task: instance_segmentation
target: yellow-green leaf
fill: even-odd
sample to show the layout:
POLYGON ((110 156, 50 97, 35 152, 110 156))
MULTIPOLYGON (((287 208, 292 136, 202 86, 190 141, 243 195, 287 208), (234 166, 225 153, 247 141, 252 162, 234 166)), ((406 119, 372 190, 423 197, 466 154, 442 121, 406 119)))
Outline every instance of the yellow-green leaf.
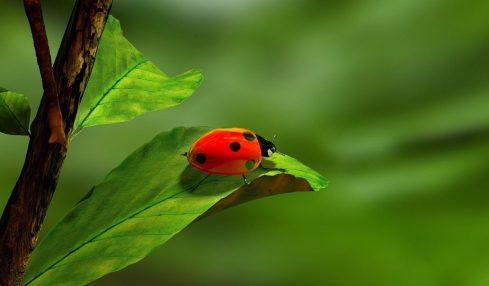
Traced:
POLYGON ((118 20, 110 16, 105 27, 92 73, 77 114, 74 126, 75 134, 79 132, 84 127, 128 121, 147 112, 164 109, 178 104, 193 94, 203 78, 201 71, 197 70, 191 70, 175 77, 170 77, 160 70, 137 50, 124 36, 118 20))

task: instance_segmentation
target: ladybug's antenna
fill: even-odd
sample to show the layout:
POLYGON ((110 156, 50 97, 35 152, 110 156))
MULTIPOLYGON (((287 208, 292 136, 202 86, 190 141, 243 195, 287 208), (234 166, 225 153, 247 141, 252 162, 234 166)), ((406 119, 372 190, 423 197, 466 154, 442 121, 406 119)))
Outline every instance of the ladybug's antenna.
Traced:
POLYGON ((275 140, 277 136, 277 134, 274 134, 274 135, 271 141, 269 142, 273 143, 275 140))
MULTIPOLYGON (((277 137, 277 133, 276 135, 275 133, 271 141, 270 141, 273 145, 273 143, 277 137)), ((280 155, 285 155, 285 154, 277 150, 273 151, 276 153, 282 154, 280 155)))

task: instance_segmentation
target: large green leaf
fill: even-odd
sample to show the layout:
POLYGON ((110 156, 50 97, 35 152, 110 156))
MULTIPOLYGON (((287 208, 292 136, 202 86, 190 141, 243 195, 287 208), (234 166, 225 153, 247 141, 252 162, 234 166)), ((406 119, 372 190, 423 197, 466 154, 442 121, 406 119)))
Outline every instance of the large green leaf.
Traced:
POLYGON ((272 166, 286 169, 286 172, 258 170, 249 174, 251 185, 244 185, 241 176, 211 176, 193 192, 188 191, 203 178, 205 174, 189 166, 186 158, 180 155, 189 149, 190 144, 209 129, 205 128, 178 128, 168 132, 163 132, 131 155, 109 174, 100 184, 95 187, 47 235, 35 250, 25 281, 26 285, 84 285, 106 274, 123 268, 138 261, 194 221, 222 209, 242 202, 270 195, 294 191, 316 191, 327 186, 327 180, 319 174, 289 156, 276 154, 264 163, 267 167, 272 166))
POLYGON ((76 134, 84 127, 128 121, 144 113, 162 109, 176 105, 180 103, 191 95, 199 85, 202 79, 202 73, 198 70, 191 70, 175 77, 170 77, 160 70, 140 53, 124 36, 118 20, 110 16, 107 22, 98 51, 95 65, 78 111, 74 127, 76 134))
POLYGON ((29 123, 30 115, 30 107, 26 96, 24 95, 12 92, 0 87, 0 131, 7 134, 20 135, 29 135, 28 127, 29 123))

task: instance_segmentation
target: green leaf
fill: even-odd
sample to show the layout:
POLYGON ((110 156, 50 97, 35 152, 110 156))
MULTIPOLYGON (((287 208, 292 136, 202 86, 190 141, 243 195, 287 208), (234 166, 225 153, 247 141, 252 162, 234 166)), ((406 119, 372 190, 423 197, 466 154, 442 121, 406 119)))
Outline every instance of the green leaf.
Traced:
POLYGON ((258 170, 248 174, 248 179, 252 180, 251 185, 244 185, 241 176, 226 176, 212 175, 193 192, 188 191, 207 175, 188 165, 186 158, 180 154, 188 151, 190 144, 210 129, 201 128, 177 128, 169 132, 163 132, 129 156, 98 185, 91 190, 47 235, 35 250, 25 279, 26 285, 83 285, 111 272, 119 270, 142 259, 150 252, 164 243, 194 221, 225 208, 250 200, 275 194, 297 191, 316 191, 327 186, 327 180, 319 174, 289 156, 277 154, 263 164, 267 167, 285 168, 286 172, 258 170))
POLYGON ((24 95, 12 92, 0 87, 0 131, 7 134, 18 135, 29 135, 29 131, 30 107, 26 96, 24 95))
POLYGON ((191 70, 175 77, 170 77, 160 70, 140 53, 124 36, 118 20, 110 16, 105 27, 92 73, 77 114, 74 127, 75 135, 84 127, 128 121, 147 112, 159 110, 179 104, 193 93, 200 84, 203 77, 200 70, 191 70))

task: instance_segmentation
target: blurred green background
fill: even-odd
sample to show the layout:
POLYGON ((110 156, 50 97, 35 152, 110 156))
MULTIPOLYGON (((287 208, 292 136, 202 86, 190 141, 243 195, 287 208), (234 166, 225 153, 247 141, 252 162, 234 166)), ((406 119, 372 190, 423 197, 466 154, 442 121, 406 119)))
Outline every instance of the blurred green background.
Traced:
MULTIPOLYGON (((270 0, 194 0, 140 1, 116 0, 111 13, 120 19, 128 39, 168 74, 174 75, 194 67, 203 69, 206 77, 198 92, 184 104, 167 110, 146 115, 128 123, 88 128, 72 142, 55 197, 44 227, 48 229, 111 169, 137 147, 149 140, 158 132, 182 125, 237 126, 249 128, 267 137, 279 134, 276 142, 281 151, 292 155, 327 176, 332 184, 324 192, 291 194, 264 199, 233 208, 192 225, 143 261, 120 272, 106 276, 92 285, 466 285, 489 285, 489 1, 417 0, 362 0, 338 1, 270 0)), ((31 106, 37 107, 42 92, 28 26, 20 0, 1 0, 0 5, 0 86, 29 95, 31 106)), ((28 138, 0 135, 0 208, 4 205, 22 166, 28 138)), ((72 1, 45 1, 44 7, 51 47, 56 52, 71 10, 72 1)))

